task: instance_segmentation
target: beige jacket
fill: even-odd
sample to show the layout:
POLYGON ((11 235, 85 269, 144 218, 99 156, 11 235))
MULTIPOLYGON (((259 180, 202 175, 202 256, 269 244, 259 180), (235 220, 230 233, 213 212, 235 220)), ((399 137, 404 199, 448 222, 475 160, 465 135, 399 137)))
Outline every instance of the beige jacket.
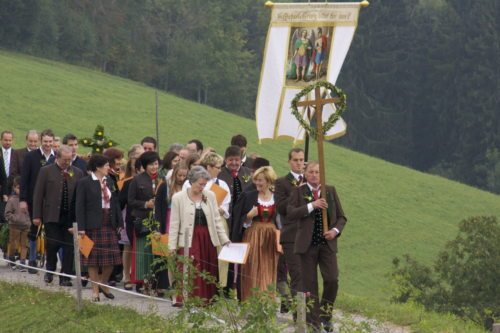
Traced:
MULTIPOLYGON (((170 220, 169 237, 169 249, 174 250, 184 247, 184 232, 187 227, 189 230, 189 247, 191 247, 194 229, 195 205, 188 196, 187 189, 173 195, 172 199, 170 220)), ((220 246, 230 241, 226 233, 218 211, 218 207, 214 193, 210 191, 204 190, 202 194, 207 198, 206 202, 202 202, 202 208, 206 217, 209 233, 213 246, 220 246)))

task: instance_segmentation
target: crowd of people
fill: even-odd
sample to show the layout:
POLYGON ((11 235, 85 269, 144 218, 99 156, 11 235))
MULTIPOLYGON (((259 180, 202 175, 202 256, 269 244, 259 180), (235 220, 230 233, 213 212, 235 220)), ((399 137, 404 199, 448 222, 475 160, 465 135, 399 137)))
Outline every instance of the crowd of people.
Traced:
MULTIPOLYGON (((301 290, 310 298, 307 321, 316 329, 332 330, 331 311, 338 290, 337 241, 347 221, 335 188, 331 185, 321 190, 319 164, 313 160, 305 163, 303 149, 293 147, 288 154, 289 173, 279 179, 267 158, 247 155, 247 138, 239 134, 232 137, 222 156, 195 138, 186 144, 172 144, 161 158, 157 151, 156 140, 152 137, 144 137, 140 143, 132 145, 126 153, 113 146, 100 154, 78 156, 78 138, 72 134, 65 134, 58 149, 54 149, 55 135, 49 128, 39 133, 33 129, 26 134, 26 147, 16 150, 12 148, 14 136, 10 130, 1 132, 2 154, 0 158, 1 221, 9 226, 9 242, 3 251, 13 270, 26 271, 24 266, 15 264, 17 254, 20 264, 27 264, 29 273, 36 274, 36 239, 42 224, 45 231, 46 271, 55 272, 59 260, 62 274, 74 275, 73 222, 77 222, 80 235, 85 235, 95 243, 88 256, 81 255, 82 272, 91 280, 103 285, 92 284, 92 300, 99 303, 101 294, 110 300, 116 297, 107 286, 123 282, 123 289, 141 292, 151 288, 160 297, 175 283, 174 272, 156 262, 148 236, 152 232, 168 236, 168 251, 182 255, 186 246, 195 268, 212 276, 224 287, 225 295, 235 288, 240 300, 245 301, 256 291, 276 287, 282 298, 281 311, 287 313, 290 297, 301 290), (249 244, 249 253, 245 265, 231 264, 218 260, 218 251, 231 242, 245 242, 249 244), (319 297, 317 267, 323 277, 323 296, 319 297), (322 209, 327 209, 328 230, 323 230, 322 209)), ((195 280, 192 295, 200 297, 208 306, 217 292, 216 285, 198 276, 195 280)), ((60 275, 59 284, 66 287, 73 286, 70 278, 60 275)), ((172 305, 182 306, 183 295, 176 295, 172 305)), ((54 274, 46 273, 43 278, 46 283, 52 283, 54 274)))

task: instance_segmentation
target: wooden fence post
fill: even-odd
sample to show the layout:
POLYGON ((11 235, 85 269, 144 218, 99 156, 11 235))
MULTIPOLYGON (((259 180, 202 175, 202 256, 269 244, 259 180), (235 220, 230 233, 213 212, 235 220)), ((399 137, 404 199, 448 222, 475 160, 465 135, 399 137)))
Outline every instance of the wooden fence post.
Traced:
POLYGON ((306 333, 307 331, 306 318, 306 300, 305 293, 303 292, 297 292, 296 298, 297 300, 297 311, 296 328, 296 332, 299 333, 306 333))
POLYGON ((188 297, 188 292, 186 288, 187 288, 189 276, 188 273, 189 266, 188 265, 187 260, 189 257, 189 228, 186 228, 184 232, 184 243, 183 254, 185 258, 185 261, 183 265, 183 302, 186 302, 188 297))
POLYGON ((76 275, 76 279, 77 301, 76 309, 79 313, 82 308, 82 290, 81 275, 80 256, 78 232, 78 226, 75 221, 73 224, 73 230, 74 252, 74 259, 76 275))

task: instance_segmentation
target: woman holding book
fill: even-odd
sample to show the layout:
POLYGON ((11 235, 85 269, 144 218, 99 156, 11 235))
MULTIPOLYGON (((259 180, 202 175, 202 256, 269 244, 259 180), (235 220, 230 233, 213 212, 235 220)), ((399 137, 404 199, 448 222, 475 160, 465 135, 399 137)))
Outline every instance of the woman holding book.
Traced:
MULTIPOLYGON (((88 168, 91 173, 79 180, 76 190, 76 196, 75 207, 79 233, 87 235, 94 243, 88 258, 82 255, 81 264, 88 267, 90 280, 106 284, 115 265, 120 265, 122 261, 118 244, 118 232, 124 226, 116 192, 111 190, 113 185, 108 176, 110 166, 108 158, 102 155, 94 155, 89 159, 88 168), (99 267, 102 271, 99 276, 99 267)), ((114 296, 107 287, 100 287, 96 284, 92 284, 92 301, 99 301, 99 292, 109 299, 114 299, 114 296)))

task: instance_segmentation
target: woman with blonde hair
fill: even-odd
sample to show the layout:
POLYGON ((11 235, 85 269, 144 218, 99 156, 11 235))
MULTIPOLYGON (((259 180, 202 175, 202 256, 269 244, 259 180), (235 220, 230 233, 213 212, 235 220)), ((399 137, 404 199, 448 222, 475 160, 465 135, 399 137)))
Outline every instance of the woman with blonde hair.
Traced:
POLYGON ((243 301, 251 295, 251 289, 257 288, 262 291, 267 290, 269 285, 276 284, 278 259, 279 258, 276 221, 276 205, 272 188, 277 177, 272 167, 268 166, 264 166, 256 170, 252 178, 257 190, 242 193, 240 198, 234 209, 234 211, 231 240, 235 242, 245 242, 249 243, 249 253, 246 264, 242 265, 241 270, 241 300, 243 301))

